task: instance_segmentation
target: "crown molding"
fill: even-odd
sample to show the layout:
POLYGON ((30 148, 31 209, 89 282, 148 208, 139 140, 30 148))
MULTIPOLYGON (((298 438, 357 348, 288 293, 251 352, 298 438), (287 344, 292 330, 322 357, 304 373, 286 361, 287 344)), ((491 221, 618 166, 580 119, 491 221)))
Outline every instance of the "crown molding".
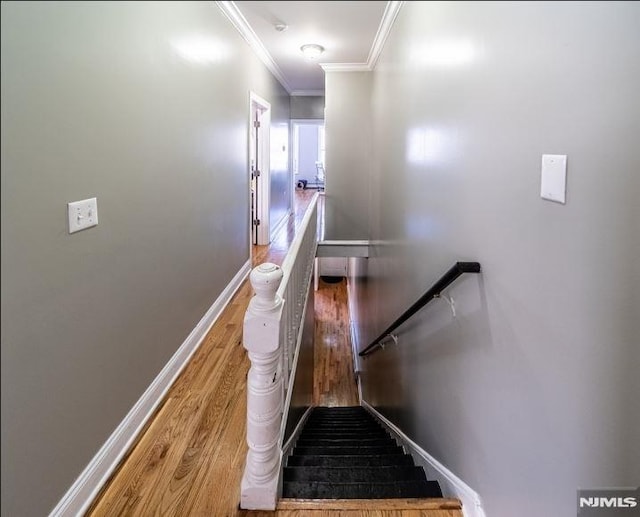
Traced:
POLYGON ((276 78, 287 92, 291 94, 292 89, 286 80, 282 72, 265 47, 242 14, 233 1, 216 1, 215 3, 225 15, 227 17, 263 63, 276 78))
POLYGON ((320 65, 322 69, 326 72, 363 72, 373 70, 365 63, 321 63, 320 65))
POLYGON ((373 70, 382 51, 398 14, 405 2, 403 1, 388 1, 371 48, 366 63, 321 63, 320 65, 325 72, 360 72, 373 70))
POLYGON ((384 46, 399 12, 405 2, 403 1, 389 1, 386 6, 369 54, 367 61, 367 65, 371 71, 375 66, 384 46))
MULTIPOLYGON (((324 96, 324 90, 293 90, 286 80, 283 73, 233 1, 216 1, 215 3, 235 27, 259 58, 277 79, 290 96, 324 96)), ((397 16, 405 1, 388 1, 366 62, 367 63, 321 63, 320 65, 324 72, 361 72, 373 70, 382 51, 397 16)))

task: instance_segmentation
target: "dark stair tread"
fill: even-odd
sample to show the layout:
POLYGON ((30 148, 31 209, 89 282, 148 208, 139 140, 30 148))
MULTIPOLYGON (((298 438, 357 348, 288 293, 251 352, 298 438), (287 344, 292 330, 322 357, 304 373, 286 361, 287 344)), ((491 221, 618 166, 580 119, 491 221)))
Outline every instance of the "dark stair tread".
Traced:
POLYGON ((384 430, 384 428, 375 422, 339 422, 331 421, 333 422, 319 423, 307 423, 305 428, 313 430, 330 430, 338 428, 349 430, 371 429, 376 430, 380 429, 384 430))
POLYGON ((354 415, 309 415, 308 422, 317 422, 329 420, 333 420, 337 421, 339 420, 347 422, 352 422, 356 420, 372 421, 376 420, 372 416, 366 415, 352 414, 354 415))
POLYGON ((356 419, 335 419, 332 418, 328 419, 309 420, 306 422, 306 426, 314 426, 341 425, 349 426, 354 425, 364 426, 367 425, 380 425, 374 420, 364 419, 360 418, 356 419))
POLYGON ((290 456, 287 461, 287 466, 308 466, 345 467, 373 466, 414 465, 413 458, 407 454, 384 454, 380 455, 313 455, 300 455, 290 456))
POLYGON ((320 482, 295 482, 287 481, 283 483, 283 497, 305 499, 365 499, 443 497, 437 481, 412 480, 414 481, 402 481, 390 483, 342 483, 320 482))
POLYGON ((424 471, 421 467, 413 466, 373 466, 360 467, 352 466, 348 467, 296 466, 289 466, 284 468, 284 481, 313 482, 343 483, 392 482, 416 480, 427 480, 424 471))
POLYGON ((343 424, 324 424, 320 425, 310 425, 305 428, 309 431, 322 432, 326 432, 345 431, 354 433, 361 432, 385 430, 378 425, 371 424, 363 425, 359 425, 351 424, 347 425, 343 424))
POLYGON ((312 438, 321 438, 328 437, 326 438, 341 437, 360 437, 364 438, 369 437, 377 437, 381 436, 386 437, 391 436, 387 432, 381 429, 375 429, 364 431, 358 431, 348 430, 344 431, 336 430, 322 430, 324 431, 309 429, 307 430, 303 430, 299 436, 299 438, 303 438, 307 437, 312 438))
POLYGON ((327 446, 346 447, 377 446, 393 446, 397 445, 395 441, 389 437, 384 438, 340 439, 319 438, 309 439, 300 439, 296 442, 296 446, 301 447, 323 447, 327 446))
POLYGON ((367 412, 362 406, 317 406, 313 408, 313 412, 341 412, 358 411, 362 411, 367 412))
POLYGON ((364 436, 338 434, 336 435, 322 435, 317 436, 307 435, 298 439, 296 445, 300 446, 302 444, 311 444, 311 446, 316 443, 320 442, 328 444, 343 444, 347 442, 356 442, 366 444, 371 444, 375 442, 385 441, 385 444, 396 445, 396 443, 392 438, 387 435, 373 435, 369 434, 364 436))
POLYGON ((334 412, 313 412, 309 415, 308 419, 312 420, 313 419, 340 418, 345 419, 362 418, 369 419, 373 419, 372 415, 364 410, 361 411, 343 412, 338 413, 334 412))
POLYGON ((323 411, 314 411, 309 414, 309 418, 323 418, 328 417, 343 418, 356 417, 373 418, 373 416, 365 410, 363 409, 361 410, 357 410, 337 412, 323 411))
POLYGON ((427 481, 423 467, 415 466, 414 461, 370 413, 360 406, 347 407, 316 407, 311 413, 283 470, 283 497, 302 499, 376 499, 399 498, 424 498, 443 497, 437 481, 427 481))
POLYGON ((311 434, 302 435, 298 438, 298 442, 301 440, 307 441, 324 440, 384 440, 391 439, 389 435, 369 433, 363 435, 344 433, 337 433, 335 434, 309 435, 311 434))
POLYGON ((340 415, 336 416, 332 415, 310 415, 307 421, 311 422, 332 421, 344 421, 348 422, 359 421, 375 421, 375 419, 369 415, 359 414, 354 414, 352 415, 340 415))
POLYGON ((356 455, 363 454, 367 455, 388 454, 405 454, 401 446, 394 446, 350 447, 332 447, 328 446, 322 447, 295 447, 293 451, 293 455, 356 455))

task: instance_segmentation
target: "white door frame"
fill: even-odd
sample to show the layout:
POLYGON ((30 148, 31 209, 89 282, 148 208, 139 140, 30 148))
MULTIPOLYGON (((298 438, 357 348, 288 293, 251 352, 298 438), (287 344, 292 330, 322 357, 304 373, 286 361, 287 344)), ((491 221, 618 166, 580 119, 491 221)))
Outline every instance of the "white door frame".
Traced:
MULTIPOLYGON (((270 223, 269 219, 270 211, 270 140, 271 114, 271 104, 267 101, 252 91, 250 91, 249 114, 249 137, 248 162, 249 166, 248 175, 251 176, 251 155, 256 152, 251 148, 252 139, 251 134, 253 130, 256 110, 259 114, 260 127, 258 128, 259 164, 258 162, 260 174, 257 179, 257 186, 258 194, 257 198, 258 210, 255 218, 259 220, 258 231, 258 245, 270 244, 270 223)), ((253 246, 253 221, 250 220, 250 242, 253 246)), ((249 210, 251 215, 251 192, 249 192, 249 210)))

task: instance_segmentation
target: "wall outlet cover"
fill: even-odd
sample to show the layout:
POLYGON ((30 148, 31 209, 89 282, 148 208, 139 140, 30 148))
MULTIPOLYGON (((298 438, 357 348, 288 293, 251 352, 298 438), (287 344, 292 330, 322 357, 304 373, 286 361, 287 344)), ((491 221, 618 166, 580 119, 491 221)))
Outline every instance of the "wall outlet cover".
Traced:
POLYGON ((97 197, 68 203, 68 215, 69 233, 71 234, 90 227, 96 226, 98 222, 97 197))
POLYGON ((542 155, 541 182, 541 198, 564 204, 566 195, 566 179, 567 155, 542 155))

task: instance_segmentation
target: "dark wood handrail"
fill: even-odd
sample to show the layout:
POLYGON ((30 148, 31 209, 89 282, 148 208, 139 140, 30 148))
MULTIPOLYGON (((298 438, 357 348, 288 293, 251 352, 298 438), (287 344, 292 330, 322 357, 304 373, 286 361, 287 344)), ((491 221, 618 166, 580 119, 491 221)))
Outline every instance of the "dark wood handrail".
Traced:
POLYGON ((381 346, 381 342, 387 337, 396 329, 415 314, 434 298, 439 297, 442 291, 447 287, 455 280, 464 273, 478 273, 482 270, 479 262, 457 262, 454 266, 449 269, 434 285, 386 329, 381 335, 362 351, 358 355, 363 357, 370 354, 381 346))

